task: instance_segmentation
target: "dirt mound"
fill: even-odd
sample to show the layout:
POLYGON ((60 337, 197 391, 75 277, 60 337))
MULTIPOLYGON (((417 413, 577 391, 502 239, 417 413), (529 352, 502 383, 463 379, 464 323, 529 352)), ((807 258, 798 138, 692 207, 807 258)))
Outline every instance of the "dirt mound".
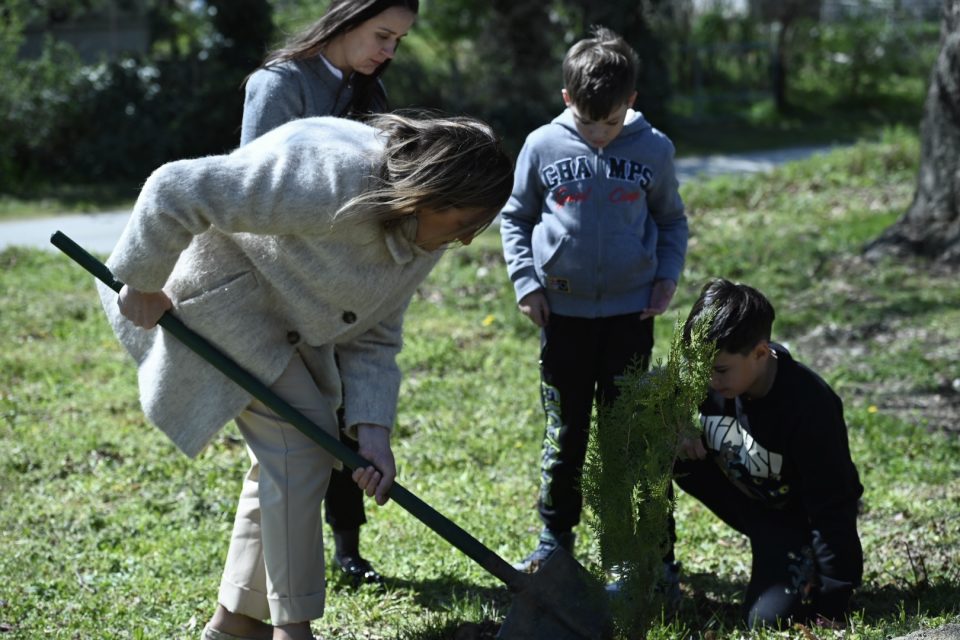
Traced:
POLYGON ((948 624, 935 629, 924 629, 913 632, 905 636, 898 637, 892 640, 960 640, 960 624, 948 624))

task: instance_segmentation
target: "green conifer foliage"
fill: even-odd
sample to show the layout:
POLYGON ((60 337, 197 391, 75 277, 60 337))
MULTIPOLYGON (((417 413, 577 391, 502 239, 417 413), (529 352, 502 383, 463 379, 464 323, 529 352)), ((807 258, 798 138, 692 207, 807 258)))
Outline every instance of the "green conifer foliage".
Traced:
POLYGON ((649 373, 635 367, 628 371, 619 383, 620 395, 614 403, 599 410, 594 435, 590 442, 582 480, 584 497, 592 512, 590 522, 599 542, 602 572, 622 579, 620 595, 613 600, 612 607, 618 633, 624 637, 639 637, 660 614, 662 601, 655 588, 663 573, 662 558, 668 546, 668 518, 674 507, 667 493, 672 481, 672 466, 683 439, 699 437, 697 410, 706 395, 716 351, 714 342, 706 339, 713 314, 703 314, 694 327, 689 342, 683 340, 683 323, 678 319, 666 364, 660 359, 649 373))

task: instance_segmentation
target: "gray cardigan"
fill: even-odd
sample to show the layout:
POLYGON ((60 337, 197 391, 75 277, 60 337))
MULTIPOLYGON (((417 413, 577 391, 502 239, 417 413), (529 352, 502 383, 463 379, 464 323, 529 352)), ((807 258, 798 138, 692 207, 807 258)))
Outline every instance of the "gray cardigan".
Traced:
MULTIPOLYGON (((382 135, 368 125, 327 117, 296 120, 227 155, 172 162, 161 167, 145 182, 129 222, 107 263, 119 279, 142 291, 166 290, 175 303, 175 314, 269 386, 279 377, 295 350, 299 350, 330 404, 331 413, 339 404, 342 381, 346 424, 372 423, 392 428, 401 377, 394 358, 400 349, 403 314, 414 292, 443 252, 425 252, 414 243, 416 223, 412 218, 389 230, 362 215, 335 215, 347 201, 367 188, 383 147, 382 135), (339 355, 339 375, 333 360, 334 344, 339 355)), ((115 293, 101 285, 101 298, 111 325, 138 365, 140 396, 145 414, 189 456, 195 456, 228 421, 238 415, 251 400, 248 394, 163 331, 137 329, 118 312, 115 293)))
MULTIPOLYGON (((245 86, 245 99, 241 129, 241 146, 265 133, 291 120, 307 117, 331 115, 342 116, 352 97, 352 89, 349 83, 335 77, 320 56, 307 59, 278 62, 257 70, 248 79, 245 86)), ((371 106, 374 112, 383 111, 387 105, 376 102, 371 106)))

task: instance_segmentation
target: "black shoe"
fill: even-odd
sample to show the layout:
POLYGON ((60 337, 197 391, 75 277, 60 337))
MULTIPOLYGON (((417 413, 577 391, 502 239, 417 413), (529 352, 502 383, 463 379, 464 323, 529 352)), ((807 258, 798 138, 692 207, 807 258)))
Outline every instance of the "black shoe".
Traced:
POLYGON ((558 547, 562 547, 569 552, 573 551, 576 535, 572 532, 555 533, 545 528, 541 533, 537 547, 521 562, 513 565, 516 570, 525 573, 535 573, 558 547))
POLYGON ((371 565, 367 560, 361 557, 343 557, 335 556, 335 559, 345 579, 352 587, 357 588, 364 584, 373 584, 379 586, 384 586, 384 578, 371 565))

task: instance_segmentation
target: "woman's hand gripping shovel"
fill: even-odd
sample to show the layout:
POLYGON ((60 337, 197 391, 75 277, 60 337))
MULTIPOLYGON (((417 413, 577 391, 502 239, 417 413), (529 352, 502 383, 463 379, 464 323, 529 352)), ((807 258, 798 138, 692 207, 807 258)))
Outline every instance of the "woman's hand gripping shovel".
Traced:
MULTIPOLYGON (((535 574, 525 574, 518 571, 471 535, 399 484, 394 482, 389 494, 394 501, 505 584, 513 594, 512 604, 497 637, 507 640, 601 640, 613 635, 606 594, 601 584, 592 576, 564 549, 558 548, 535 574)), ((331 436, 279 397, 266 386, 167 311, 158 324, 209 363, 352 469, 371 466, 369 462, 331 436)), ((50 238, 53 244, 101 281, 118 293, 123 286, 107 267, 64 234, 58 231, 50 238)))

